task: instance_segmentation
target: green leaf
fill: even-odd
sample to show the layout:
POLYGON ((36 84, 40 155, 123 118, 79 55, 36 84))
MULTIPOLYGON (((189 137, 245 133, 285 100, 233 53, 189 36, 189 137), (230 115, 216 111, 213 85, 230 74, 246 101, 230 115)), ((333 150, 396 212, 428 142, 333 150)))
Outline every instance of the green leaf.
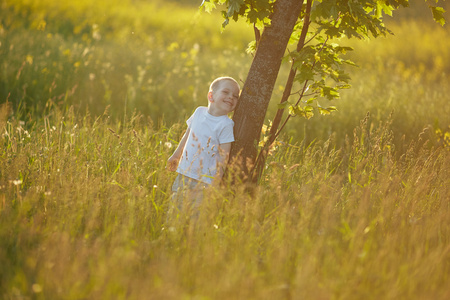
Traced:
POLYGON ((265 0, 255 0, 254 3, 256 4, 256 8, 259 10, 270 10, 271 5, 269 1, 265 0))
POLYGON ((339 89, 350 89, 351 87, 351 85, 349 84, 345 84, 341 85, 337 85, 336 88, 339 89))
POLYGON ((241 5, 245 4, 243 0, 229 0, 228 4, 228 8, 227 15, 229 17, 234 17, 235 15, 235 13, 239 13, 240 9, 241 9, 241 5))
POLYGON ((251 41, 248 45, 247 50, 246 48, 246 53, 249 54, 254 53, 256 50, 256 45, 257 45, 255 40, 251 41))
POLYGON ((314 56, 316 52, 315 48, 312 46, 305 46, 299 52, 295 52, 297 51, 291 53, 291 56, 295 61, 294 67, 298 68, 304 66, 304 62, 308 61, 312 61, 314 60, 314 56))
POLYGON ((343 63, 345 63, 352 66, 358 67, 359 66, 352 61, 350 60, 343 60, 343 63))
POLYGON ((327 99, 331 100, 335 98, 339 98, 339 92, 335 88, 324 86, 322 89, 321 94, 322 96, 327 98, 327 99))
POLYGON ((335 45, 332 45, 334 51, 344 54, 345 54, 349 51, 353 51, 354 49, 351 47, 335 45))
POLYGON ((434 20, 442 26, 444 26, 445 22, 445 17, 444 19, 443 13, 445 13, 445 10, 441 7, 435 7, 431 6, 430 8, 431 8, 434 20))
POLYGON ((325 32, 326 35, 330 37, 340 37, 341 35, 341 34, 338 28, 337 28, 333 26, 332 26, 328 28, 325 32))
POLYGON ((300 115, 303 113, 303 109, 302 111, 301 107, 297 106, 289 106, 289 114, 293 116, 300 115))
POLYGON ((212 10, 216 8, 215 4, 214 3, 209 1, 210 0, 204 0, 201 5, 200 8, 203 8, 205 12, 210 13, 211 13, 212 10))
POLYGON ((292 57, 289 53, 288 55, 286 55, 282 58, 282 62, 283 64, 292 62, 292 57))
POLYGON ((387 4, 385 0, 378 0, 377 3, 377 16, 379 19, 382 15, 382 11, 383 12, 387 15, 392 16, 393 7, 387 4))
POLYGON ((290 103, 287 101, 280 103, 277 105, 278 109, 285 109, 290 103))
POLYGON ((311 106, 307 106, 304 108, 304 112, 303 116, 307 119, 309 119, 313 117, 314 116, 313 107, 311 106))
POLYGON ((257 11, 253 9, 251 9, 247 14, 247 18, 250 23, 253 24, 257 23, 259 21, 263 21, 271 14, 267 11, 257 11))
POLYGON ((338 80, 339 82, 343 82, 348 83, 351 79, 350 75, 346 73, 343 71, 338 71, 338 80))
POLYGON ((289 113, 294 116, 301 116, 307 118, 305 119, 309 119, 313 117, 314 116, 313 107, 308 105, 303 108, 299 106, 289 106, 289 113))
POLYGON ((329 111, 321 107, 318 107, 318 110, 321 115, 329 115, 330 113, 329 111))
POLYGON ((308 80, 314 80, 314 74, 312 70, 308 68, 303 68, 299 71, 301 72, 295 77, 295 80, 299 82, 300 83, 302 83, 308 80))
POLYGON ((229 18, 226 17, 223 23, 222 24, 222 28, 225 28, 229 23, 229 18))
POLYGON ((311 104, 318 98, 315 96, 313 97, 312 97, 308 99, 305 101, 304 102, 304 103, 311 104))
POLYGON ((314 80, 314 73, 310 65, 304 64, 300 67, 299 72, 299 74, 294 79, 300 83, 302 83, 308 80, 314 80))
POLYGON ((328 115, 335 111, 337 111, 337 108, 335 106, 325 107, 327 108, 322 107, 319 105, 318 104, 318 109, 320 114, 324 115, 328 115))

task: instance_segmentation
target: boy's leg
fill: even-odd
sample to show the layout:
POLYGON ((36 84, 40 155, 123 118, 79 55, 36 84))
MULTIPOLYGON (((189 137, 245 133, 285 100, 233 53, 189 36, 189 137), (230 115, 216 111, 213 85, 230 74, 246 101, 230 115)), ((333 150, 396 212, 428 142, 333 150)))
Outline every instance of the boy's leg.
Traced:
POLYGON ((183 192, 182 202, 183 202, 181 210, 184 216, 185 215, 187 219, 197 219, 202 201, 203 201, 203 196, 204 188, 208 185, 198 180, 187 177, 185 177, 183 182, 185 188, 183 192))
POLYGON ((176 178, 172 187, 172 195, 169 207, 169 212, 168 216, 174 220, 179 219, 183 216, 186 220, 191 219, 197 219, 199 214, 200 207, 203 200, 204 189, 209 185, 207 184, 195 179, 184 176, 184 175, 179 174, 176 178))
POLYGON ((183 179, 184 175, 178 174, 173 183, 171 190, 172 193, 169 202, 166 218, 166 225, 168 225, 172 223, 178 218, 179 214, 182 209, 183 201, 183 187, 184 189, 183 179))

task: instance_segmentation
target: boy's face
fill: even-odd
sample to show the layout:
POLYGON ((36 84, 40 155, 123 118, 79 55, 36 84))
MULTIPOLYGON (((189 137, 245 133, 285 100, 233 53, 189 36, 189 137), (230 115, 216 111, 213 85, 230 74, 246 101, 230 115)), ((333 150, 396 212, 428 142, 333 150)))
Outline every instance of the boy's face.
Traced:
POLYGON ((225 115, 229 113, 235 109, 239 96, 239 91, 240 93, 239 87, 236 83, 230 80, 224 80, 218 84, 220 85, 213 91, 208 93, 208 98, 210 102, 210 107, 213 112, 218 115, 225 115))

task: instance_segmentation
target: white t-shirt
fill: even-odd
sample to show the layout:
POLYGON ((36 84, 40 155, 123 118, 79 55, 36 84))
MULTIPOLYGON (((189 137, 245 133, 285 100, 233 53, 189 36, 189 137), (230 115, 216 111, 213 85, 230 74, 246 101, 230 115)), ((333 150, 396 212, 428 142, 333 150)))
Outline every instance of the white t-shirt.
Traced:
POLYGON ((186 176, 206 183, 211 184, 213 179, 217 172, 217 159, 219 155, 218 149, 220 144, 228 143, 234 141, 233 129, 234 123, 227 115, 217 117, 208 113, 208 108, 202 106, 197 108, 193 114, 186 122, 190 131, 181 157, 178 165, 177 172, 186 176))

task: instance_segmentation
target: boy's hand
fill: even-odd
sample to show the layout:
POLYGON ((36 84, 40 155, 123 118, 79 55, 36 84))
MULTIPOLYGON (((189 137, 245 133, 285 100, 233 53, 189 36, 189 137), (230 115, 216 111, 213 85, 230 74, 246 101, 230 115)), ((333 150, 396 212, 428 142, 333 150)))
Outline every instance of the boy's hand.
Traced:
POLYGON ((167 164, 167 168, 168 170, 173 172, 176 171, 178 164, 179 159, 176 157, 174 157, 173 155, 168 159, 167 164))

